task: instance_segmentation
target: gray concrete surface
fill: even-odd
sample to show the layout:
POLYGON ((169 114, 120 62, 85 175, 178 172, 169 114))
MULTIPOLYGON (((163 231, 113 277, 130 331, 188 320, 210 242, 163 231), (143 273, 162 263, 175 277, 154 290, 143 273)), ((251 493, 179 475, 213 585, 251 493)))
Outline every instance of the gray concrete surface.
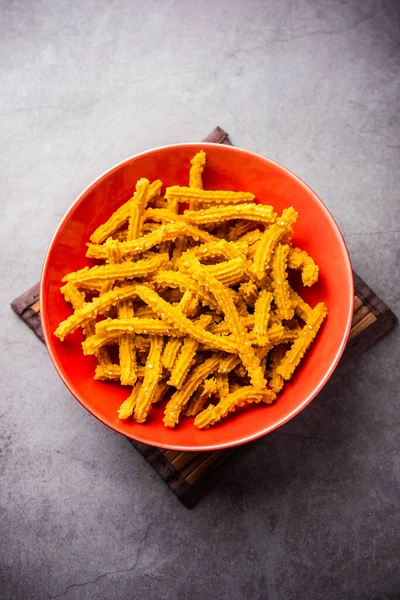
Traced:
POLYGON ((8 307, 10 301, 38 279, 47 244, 62 215, 81 190, 106 168, 141 150, 173 142, 198 140, 217 124, 229 131, 234 143, 273 157, 297 173, 319 193, 339 222, 348 243, 356 271, 400 314, 399 280, 400 3, 380 0, 202 0, 116 1, 0 0, 0 152, 1 254, 0 551, 0 600, 66 599, 257 599, 392 600, 400 598, 399 474, 399 331, 392 333, 347 368, 336 373, 321 395, 301 414, 275 434, 254 445, 220 472, 219 483, 193 511, 184 509, 127 441, 96 421, 70 397, 54 370, 43 346, 8 307))

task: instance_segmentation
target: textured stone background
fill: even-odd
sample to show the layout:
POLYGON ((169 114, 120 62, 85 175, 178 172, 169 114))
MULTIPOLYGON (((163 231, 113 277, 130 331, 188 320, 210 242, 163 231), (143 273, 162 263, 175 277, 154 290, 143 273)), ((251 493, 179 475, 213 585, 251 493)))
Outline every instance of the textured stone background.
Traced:
POLYGON ((127 441, 92 418, 64 389, 42 345, 8 307, 10 300, 37 281, 47 245, 62 215, 82 189, 106 169, 133 153, 168 143, 199 140, 217 124, 229 131, 234 143, 277 159, 307 181, 329 206, 345 234, 356 271, 400 314, 398 267, 400 219, 399 187, 400 1, 371 0, 201 0, 118 1, 0 0, 0 146, 1 260, 0 545, 0 600, 146 598, 309 600, 399 599, 400 595, 399 554, 399 332, 395 331, 346 369, 336 373, 323 392, 305 411, 275 434, 250 447, 220 473, 219 483, 193 511, 184 509, 127 441))

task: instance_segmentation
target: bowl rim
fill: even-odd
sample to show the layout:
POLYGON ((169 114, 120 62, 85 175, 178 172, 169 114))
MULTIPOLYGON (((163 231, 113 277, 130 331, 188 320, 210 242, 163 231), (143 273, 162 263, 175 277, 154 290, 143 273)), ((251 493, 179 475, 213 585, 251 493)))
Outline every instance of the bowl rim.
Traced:
POLYGON ((40 282, 40 299, 41 303, 40 318, 46 346, 53 364, 61 380, 72 395, 86 410, 102 423, 113 430, 130 439, 153 447, 186 452, 214 451, 232 448, 258 439, 282 426, 303 410, 320 392, 333 374, 345 349, 350 332, 354 306, 354 280, 350 255, 342 233, 332 214, 325 204, 309 185, 289 169, 276 161, 266 156, 240 147, 209 142, 184 142, 160 146, 135 154, 123 160, 104 172, 87 186, 78 196, 64 215, 54 233, 48 246, 42 268, 40 282), (249 435, 245 435, 228 442, 191 446, 176 444, 167 444, 150 442, 141 435, 130 435, 119 426, 118 422, 109 422, 103 418, 101 414, 90 406, 73 384, 66 381, 52 347, 53 335, 48 324, 47 313, 48 299, 43 290, 50 264, 50 255, 59 233, 67 222, 75 209, 83 200, 85 196, 103 180, 124 165, 138 158, 169 149, 201 148, 206 150, 217 145, 223 147, 226 152, 237 152, 262 159, 273 165, 306 189, 317 201, 321 206, 336 235, 337 240, 347 263, 346 273, 350 281, 349 306, 346 323, 338 349, 328 369, 325 374, 314 388, 297 407, 276 421, 249 435))

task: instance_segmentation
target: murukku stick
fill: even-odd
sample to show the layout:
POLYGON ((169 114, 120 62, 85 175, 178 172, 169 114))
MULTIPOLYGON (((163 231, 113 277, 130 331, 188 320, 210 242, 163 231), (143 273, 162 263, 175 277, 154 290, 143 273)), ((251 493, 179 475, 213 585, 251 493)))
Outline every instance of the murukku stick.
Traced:
POLYGON ((314 339, 324 320, 327 314, 327 309, 324 303, 321 302, 314 307, 308 317, 304 327, 287 352, 276 370, 285 380, 289 380, 311 343, 314 339))
MULTIPOLYGON (((91 242, 95 244, 100 244, 108 237, 120 228, 129 218, 131 207, 134 200, 134 196, 116 210, 111 217, 94 231, 90 238, 91 242)), ((159 180, 155 180, 148 188, 146 200, 148 202, 159 194, 163 183, 159 180)))
POLYGON ((197 415, 194 422, 195 426, 201 429, 207 428, 211 425, 213 425, 232 412, 246 404, 251 403, 258 403, 262 401, 268 404, 272 403, 276 398, 276 394, 271 390, 262 390, 248 386, 237 390, 221 399, 217 405, 211 405, 197 415))

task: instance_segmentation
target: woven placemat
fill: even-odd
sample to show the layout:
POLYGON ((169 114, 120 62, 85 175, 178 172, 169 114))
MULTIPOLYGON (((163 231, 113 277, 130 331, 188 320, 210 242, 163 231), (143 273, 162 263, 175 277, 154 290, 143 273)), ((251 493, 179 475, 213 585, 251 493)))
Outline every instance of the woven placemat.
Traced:
MULTIPOLYGON (((178 498, 188 508, 193 507, 207 491, 214 481, 213 473, 219 464, 235 453, 240 452, 240 448, 210 452, 182 452, 155 448, 129 439, 130 443, 140 452, 178 498)), ((353 273, 354 277, 355 292, 354 313, 349 340, 339 366, 349 361, 374 343, 392 328, 398 319, 384 302, 373 292, 357 274, 353 273)), ((11 305, 13 309, 44 343, 44 338, 40 320, 39 282, 13 301, 11 305)), ((217 126, 203 141, 218 143, 231 144, 228 134, 217 126)))

